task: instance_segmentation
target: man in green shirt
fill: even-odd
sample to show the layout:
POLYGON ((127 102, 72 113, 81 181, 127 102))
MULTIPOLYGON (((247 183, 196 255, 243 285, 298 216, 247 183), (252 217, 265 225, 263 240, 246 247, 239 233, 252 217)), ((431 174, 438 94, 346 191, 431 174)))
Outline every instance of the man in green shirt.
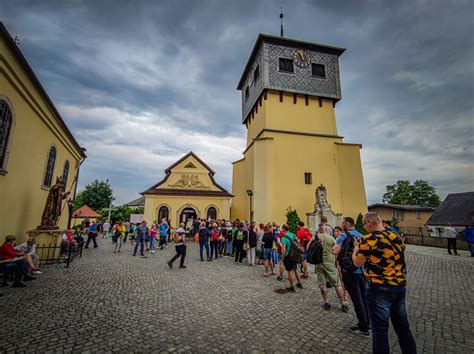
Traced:
POLYGON ((286 290, 293 293, 295 292, 294 284, 295 282, 295 277, 296 275, 297 282, 296 286, 301 289, 303 288, 301 281, 300 275, 297 271, 297 264, 292 260, 290 256, 291 246, 292 239, 297 241, 296 235, 289 231, 289 227, 286 223, 282 228, 282 234, 281 239, 279 236, 279 241, 281 244, 282 249, 283 263, 286 270, 288 274, 288 278, 290 285, 286 290))

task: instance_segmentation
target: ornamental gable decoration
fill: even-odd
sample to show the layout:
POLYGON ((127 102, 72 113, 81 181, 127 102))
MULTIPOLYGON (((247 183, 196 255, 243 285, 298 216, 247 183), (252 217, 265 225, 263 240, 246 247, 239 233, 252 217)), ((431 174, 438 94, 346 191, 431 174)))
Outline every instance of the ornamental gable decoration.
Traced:
POLYGON ((214 176, 215 172, 196 155, 191 151, 165 170, 166 175, 164 179, 142 193, 143 195, 150 194, 183 195, 189 194, 190 195, 223 196, 230 196, 232 195, 214 181, 214 176))

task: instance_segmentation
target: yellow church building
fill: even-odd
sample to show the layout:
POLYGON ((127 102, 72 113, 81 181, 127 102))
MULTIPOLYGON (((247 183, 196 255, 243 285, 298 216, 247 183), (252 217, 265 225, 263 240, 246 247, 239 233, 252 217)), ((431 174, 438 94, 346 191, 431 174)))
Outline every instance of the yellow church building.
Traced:
POLYGON ((341 96, 338 59, 345 49, 269 35, 259 34, 237 88, 242 91, 242 122, 247 127, 247 142, 243 158, 233 163, 232 200, 231 219, 252 220, 259 222, 275 221, 280 224, 286 221, 286 210, 290 207, 298 212, 301 219, 309 222, 309 216, 318 210, 322 216, 325 210, 335 215, 357 217, 359 213, 368 211, 360 157, 361 145, 344 143, 337 130, 335 107, 341 96))
POLYGON ((160 181, 142 193, 145 199, 144 218, 146 222, 161 221, 164 217, 169 221, 171 226, 176 227, 182 222, 186 224, 188 220, 197 218, 206 219, 230 219, 230 200, 232 195, 214 181, 215 172, 194 153, 190 152, 184 156, 166 169, 164 179, 160 181))
MULTIPOLYGON (((50 187, 54 184, 57 176, 63 176, 66 182, 66 190, 74 194, 80 164, 86 157, 84 151, 79 145, 68 128, 22 53, 2 23, 0 21, 0 243, 3 243, 5 236, 12 234, 17 237, 17 242, 25 241, 27 230, 35 229, 41 222, 41 217, 50 187)), ((68 220, 68 211, 66 205, 59 221, 59 228, 66 229, 68 220)))

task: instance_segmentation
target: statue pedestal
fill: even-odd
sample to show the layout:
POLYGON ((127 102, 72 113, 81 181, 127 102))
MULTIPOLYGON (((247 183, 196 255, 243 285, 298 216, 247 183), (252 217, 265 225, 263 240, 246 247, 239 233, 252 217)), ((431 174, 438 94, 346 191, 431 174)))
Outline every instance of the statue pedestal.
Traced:
POLYGON ((65 231, 60 229, 50 230, 44 230, 34 229, 26 232, 29 237, 35 237, 36 241, 37 248, 41 247, 39 253, 37 250, 37 254, 40 260, 53 259, 59 257, 61 247, 60 246, 62 239, 62 235, 65 231))

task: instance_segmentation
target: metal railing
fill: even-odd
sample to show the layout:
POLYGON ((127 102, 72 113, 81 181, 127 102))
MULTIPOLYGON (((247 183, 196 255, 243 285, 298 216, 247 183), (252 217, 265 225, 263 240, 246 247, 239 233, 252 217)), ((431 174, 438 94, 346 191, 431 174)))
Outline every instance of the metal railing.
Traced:
POLYGON ((76 256, 82 257, 83 243, 81 240, 79 243, 73 243, 63 242, 59 244, 48 244, 38 245, 36 248, 36 252, 38 259, 40 265, 47 265, 56 264, 58 265, 65 264, 67 269, 73 260, 76 256))

